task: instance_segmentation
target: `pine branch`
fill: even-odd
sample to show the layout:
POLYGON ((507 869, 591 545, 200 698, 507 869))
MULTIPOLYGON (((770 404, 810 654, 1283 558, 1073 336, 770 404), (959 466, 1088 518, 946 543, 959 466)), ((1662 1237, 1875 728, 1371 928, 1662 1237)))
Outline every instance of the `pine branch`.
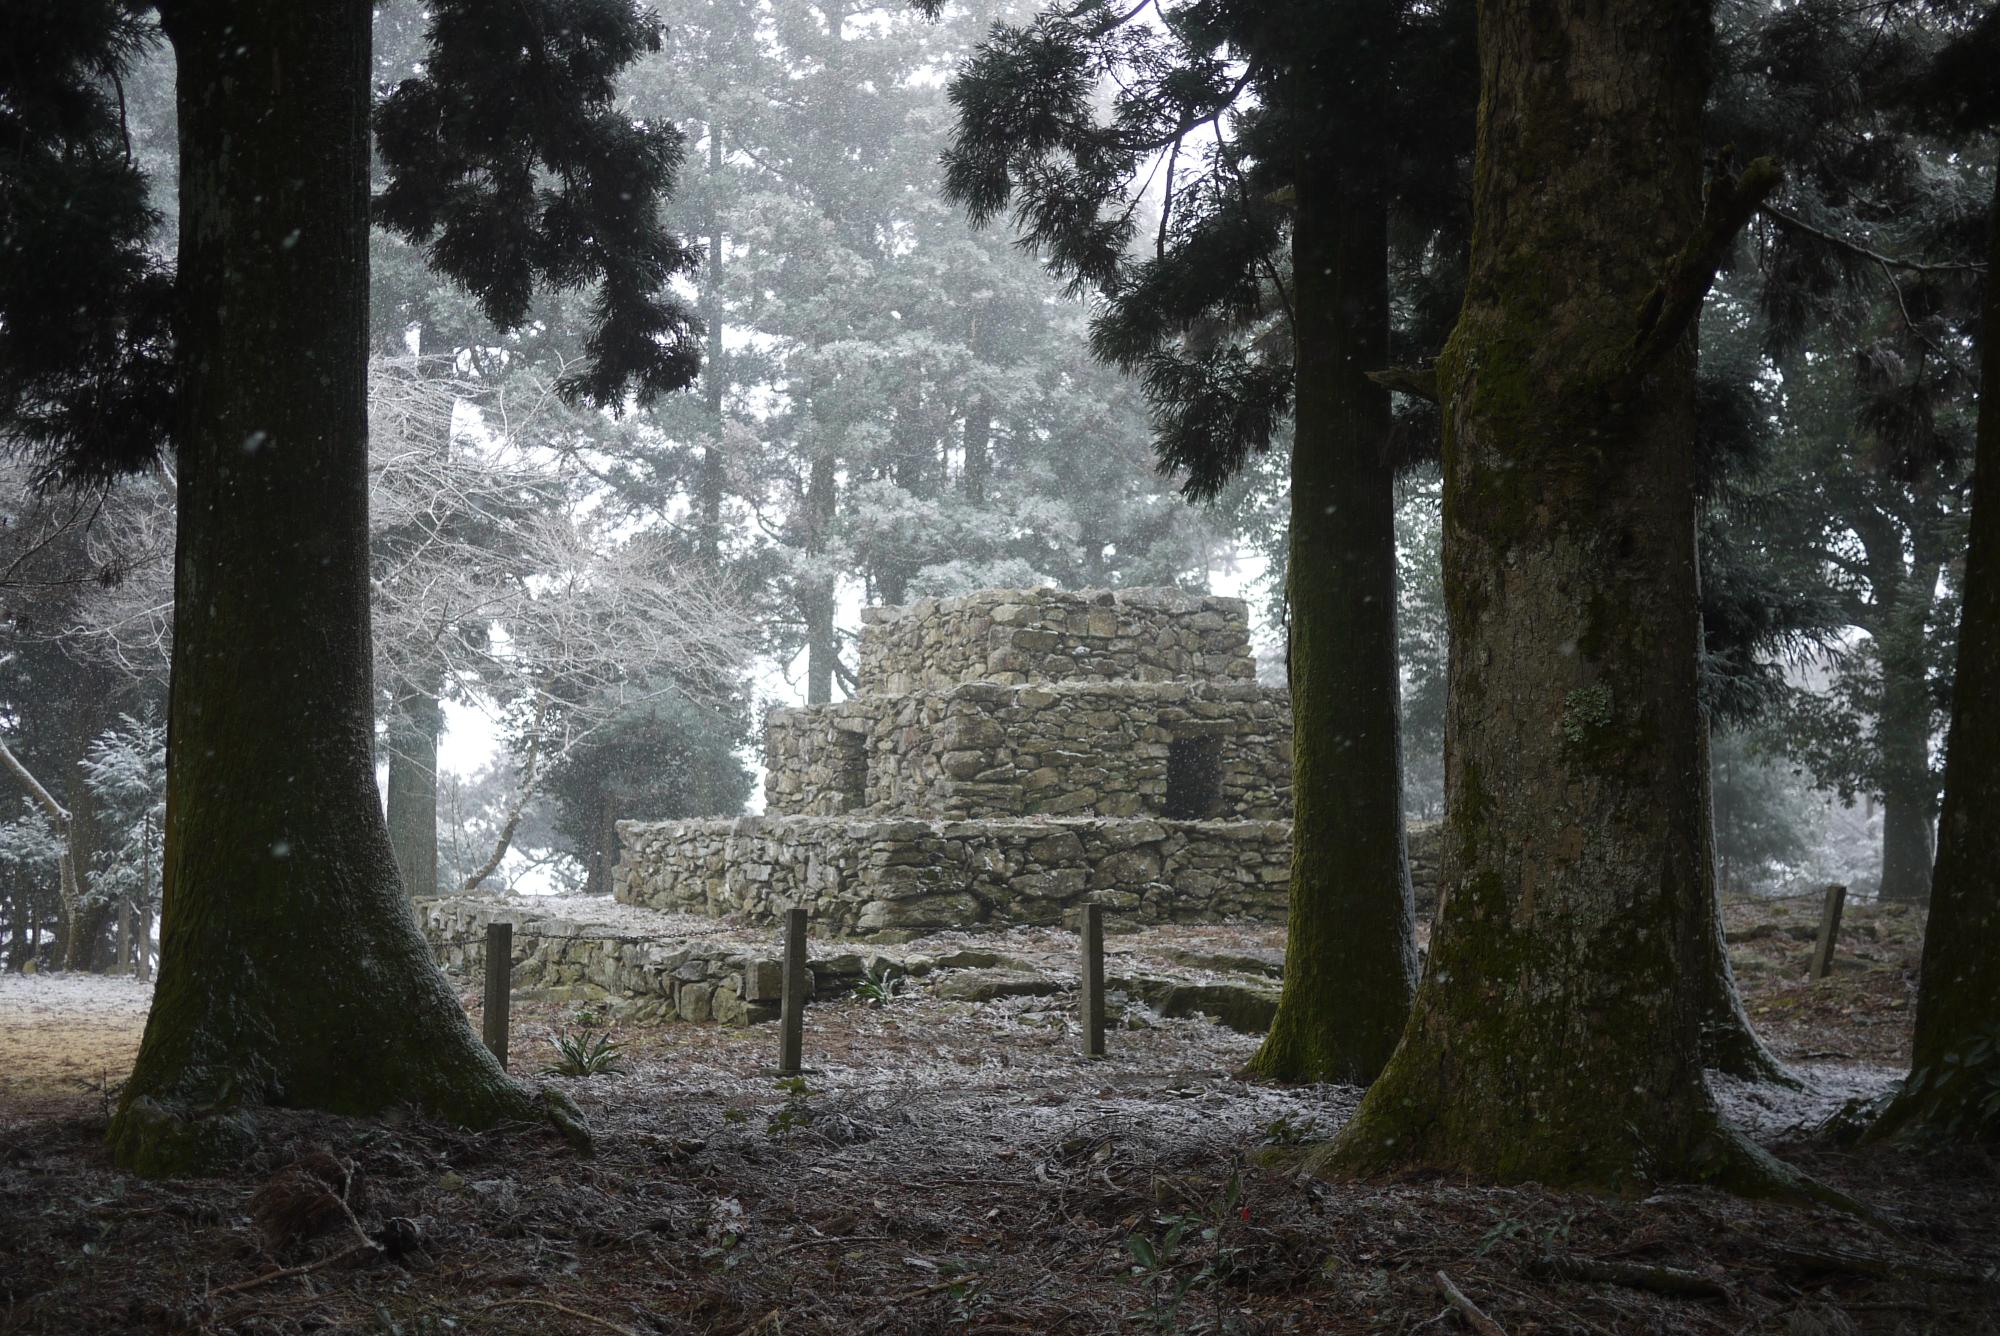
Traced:
POLYGON ((1806 234, 1856 257, 1889 269, 1900 269, 1918 273, 1960 273, 1985 274, 1989 267, 1985 262, 1957 261, 1937 262, 1901 259, 1878 252, 1852 240, 1830 233, 1776 207, 1767 203, 1758 205, 1758 211, 1782 227, 1806 234))

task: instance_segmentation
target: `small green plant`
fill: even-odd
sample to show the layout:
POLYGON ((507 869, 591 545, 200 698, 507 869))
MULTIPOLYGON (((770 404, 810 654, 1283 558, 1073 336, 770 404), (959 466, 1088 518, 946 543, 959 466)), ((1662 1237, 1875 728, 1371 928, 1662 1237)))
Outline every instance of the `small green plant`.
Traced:
POLYGON ((593 1032, 585 1028, 548 1036, 557 1056, 541 1069, 543 1074, 580 1078, 615 1073, 623 1070, 622 1045, 610 1039, 608 1032, 593 1032))
POLYGON ((1948 1135, 1967 1133, 1984 1134, 2000 1126, 2000 1023, 1990 1024, 1977 1033, 1963 1049, 1944 1053, 1936 1066, 1919 1068, 1907 1079, 1902 1093, 1913 1098, 1929 1092, 1933 1101, 1943 1104, 1952 1111, 1933 1130, 1948 1135))
POLYGON ((1295 1123, 1287 1115, 1281 1115, 1263 1128, 1262 1143, 1268 1146, 1293 1146, 1302 1144, 1312 1139, 1316 1125, 1311 1118, 1295 1123))
POLYGON ((1500 1244, 1525 1236, 1531 1230, 1527 1221, 1513 1217, 1499 1218, 1481 1237, 1475 1249, 1474 1256, 1484 1256, 1500 1244))
POLYGON ((775 1087, 786 1094, 785 1103, 767 1119, 766 1136, 781 1140, 792 1132, 808 1126, 814 1120, 815 1112, 809 1102, 813 1094, 803 1077, 796 1076, 779 1080, 775 1087))
POLYGON ((1203 1209, 1155 1218, 1158 1235, 1135 1231, 1126 1237, 1126 1246, 1133 1259, 1132 1277, 1151 1292, 1151 1305, 1131 1315, 1134 1321, 1162 1330, 1176 1329, 1183 1304, 1194 1290, 1213 1290, 1217 1305, 1216 1329, 1221 1330, 1226 1281, 1237 1269, 1242 1246, 1230 1240, 1231 1225, 1250 1216, 1242 1202, 1241 1172, 1233 1169, 1221 1193, 1203 1209))
POLYGON ((587 1002, 578 1006, 572 1014, 572 1021, 575 1026, 585 1030, 601 1029, 606 1026, 609 1018, 598 1002, 587 1002))
POLYGON ((900 993, 907 982, 907 977, 887 961, 879 962, 874 969, 866 973, 855 986, 854 993, 865 1005, 875 1008, 884 1008, 892 998, 900 993))
POLYGON ((1496 1217, 1496 1223, 1483 1234, 1475 1250, 1475 1256, 1484 1256, 1503 1242, 1535 1240, 1541 1253, 1547 1255, 1557 1251, 1559 1245, 1565 1247, 1569 1244, 1577 1218, 1576 1213, 1567 1213, 1558 1220, 1537 1229, 1526 1220, 1515 1217, 1496 1217))

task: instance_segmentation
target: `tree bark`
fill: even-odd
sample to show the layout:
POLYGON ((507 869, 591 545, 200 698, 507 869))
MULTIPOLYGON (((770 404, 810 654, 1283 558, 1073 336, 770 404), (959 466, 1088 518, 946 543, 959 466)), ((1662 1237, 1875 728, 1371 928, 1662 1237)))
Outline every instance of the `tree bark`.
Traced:
POLYGON ((720 561, 721 531, 720 515, 724 475, 723 441, 725 388, 723 283, 725 250, 715 192, 719 189, 723 159, 720 127, 711 122, 708 128, 708 267, 703 277, 702 314, 707 330, 707 356, 703 379, 707 416, 712 438, 703 450, 698 481, 698 551, 702 559, 712 566, 720 561))
POLYGON ((591 820, 592 846, 588 851, 587 876, 584 895, 609 896, 613 891, 613 873, 618 855, 617 809, 609 790, 600 789, 595 796, 594 811, 591 820))
MULTIPOLYGON (((801 598, 808 652, 806 704, 810 705, 831 703, 837 645, 835 635, 835 590, 831 581, 815 571, 805 577, 801 598)), ((812 462, 808 480, 806 553, 815 558, 825 551, 826 535, 832 524, 836 500, 836 460, 830 451, 823 450, 812 462)))
POLYGON ((386 816, 393 853, 406 895, 425 898, 436 894, 438 887, 437 753, 442 724, 442 711, 436 696, 414 687, 400 693, 390 718, 386 816))
POLYGON ((1863 531, 1869 569, 1876 585, 1874 615, 1866 629, 1875 642, 1881 676, 1881 705, 1876 727, 1883 815, 1883 845, 1879 896, 1884 901, 1921 904, 1928 901, 1933 858, 1932 807, 1936 793, 1930 766, 1931 710, 1925 663, 1931 609, 1939 571, 1920 562, 1906 571, 1902 526, 1886 523, 1863 531))
POLYGON ((1701 116, 1711 35, 1709 0, 1481 0, 1482 93, 1474 190, 1475 231, 1466 303, 1438 368, 1445 436, 1444 563, 1450 632, 1442 902, 1413 1016, 1393 1059, 1317 1167, 1368 1173, 1421 1164, 1513 1181, 1628 1189, 1647 1180, 1715 1177, 1770 1163, 1722 1128, 1703 1081, 1698 1023, 1706 892, 1697 665, 1700 631, 1695 553, 1694 336, 1644 324, 1694 243, 1701 209, 1701 116))
MULTIPOLYGON (((1388 234, 1385 184, 1371 154, 1346 135, 1307 144, 1298 156, 1293 244, 1296 391, 1287 588, 1290 621, 1289 669, 1293 716, 1293 855, 1284 986, 1271 1029, 1248 1070, 1281 1080, 1368 1083, 1386 1065, 1406 1022, 1417 973, 1413 908, 1403 825, 1391 415, 1388 394, 1365 375, 1388 364, 1388 234)), ((1361 118, 1373 113, 1381 93, 1329 52, 1290 75, 1290 96, 1303 113, 1338 96, 1361 118)), ((1375 4, 1371 11, 1384 49, 1395 20, 1395 5, 1375 4)))
POLYGON ((967 501, 975 505, 983 505, 986 501, 991 475, 990 447, 992 431, 992 413, 984 395, 975 397, 966 412, 963 436, 964 460, 961 482, 962 494, 967 501))
MULTIPOLYGON (((1883 765, 1883 848, 1879 897, 1885 902, 1928 903, 1934 854, 1932 830, 1933 781, 1930 769, 1930 704, 1921 666, 1921 649, 1901 645, 1882 645, 1883 707, 1877 730, 1883 765)), ((1927 590, 1916 595, 1928 600, 1927 590)))
POLYGON ((1920 979, 1911 1077, 1876 1129, 1881 1135, 1916 1128, 2000 1141, 2000 1116, 1979 1105, 2000 1083, 2000 822, 1994 818, 2000 811, 2000 415, 1993 398, 2000 380, 2000 187, 1997 179, 1994 231, 1984 299, 1981 357, 1982 388, 1952 716, 1947 742, 1943 805, 1920 979))
POLYGON ((180 191, 177 600, 170 706, 163 939, 156 994, 136 1064, 109 1133, 119 1163, 145 1173, 184 1172, 238 1158, 250 1140, 249 1111, 260 1102, 364 1115, 402 1104, 470 1126, 536 1116, 537 1104, 479 1044, 419 932, 402 891, 375 788, 368 605, 367 438, 365 393, 371 4, 365 0, 279 5, 234 0, 176 0, 160 7, 177 58, 180 191))

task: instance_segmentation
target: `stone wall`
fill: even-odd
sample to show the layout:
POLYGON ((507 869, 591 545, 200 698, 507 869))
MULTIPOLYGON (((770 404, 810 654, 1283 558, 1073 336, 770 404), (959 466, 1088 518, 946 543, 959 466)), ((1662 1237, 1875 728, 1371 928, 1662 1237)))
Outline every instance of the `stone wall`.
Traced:
POLYGON ((819 934, 901 939, 944 928, 1060 923, 1079 904, 1101 903, 1115 922, 1282 921, 1286 911, 1290 856, 1289 823, 1038 817, 1020 820, 931 821, 826 817, 751 818, 732 821, 620 822, 622 856, 613 878, 618 901, 668 911, 738 916, 737 922, 771 923, 792 905, 807 908, 819 934))
POLYGON ((1193 595, 1169 587, 1076 593, 1054 590, 989 591, 941 601, 927 599, 902 607, 863 609, 859 675, 864 693, 895 696, 978 680, 1017 684, 1029 681, 1220 679, 1254 680, 1255 668, 1249 645, 1247 606, 1242 600, 1193 595))
POLYGON ((765 720, 766 812, 772 815, 838 815, 861 810, 867 802, 869 734, 886 713, 893 711, 894 702, 880 697, 865 697, 806 708, 770 709, 765 720))
MULTIPOLYGON (((774 924, 791 905, 807 907, 819 934, 900 940, 939 929, 1061 923, 1081 903, 1103 904, 1114 922, 1283 922, 1288 908, 1291 827, 1285 822, 1194 822, 1052 818, 936 822, 800 817, 620 823, 622 854, 614 873, 614 896, 621 903, 758 924, 774 924)), ((1439 824, 1413 822, 1407 836, 1416 909, 1424 916, 1436 912, 1439 824)))
POLYGON ((709 932, 693 939, 644 923, 601 923, 562 917, 518 900, 483 897, 460 897, 416 902, 417 916, 441 968, 468 980, 483 977, 486 926, 496 920, 513 924, 513 990, 546 1000, 581 1002, 617 998, 622 1013, 639 1020, 713 1021, 738 1026, 778 1019, 783 969, 772 951, 760 951, 757 944, 709 932))
POLYGON ((1174 815, 1229 820, 1290 820, 1291 725, 1287 692, 1246 682, 1138 684, 1074 682, 1028 686, 978 682, 896 698, 868 696, 813 710, 773 710, 767 719, 766 811, 771 815, 923 813, 949 819, 1041 815, 1164 816, 1169 814, 1169 769, 1176 745, 1203 739, 1205 751, 1182 754, 1176 764, 1213 771, 1206 805, 1174 815))
POLYGON ((1410 874, 1417 914, 1427 917, 1436 913, 1441 872, 1441 822, 1410 822, 1405 830, 1410 874))

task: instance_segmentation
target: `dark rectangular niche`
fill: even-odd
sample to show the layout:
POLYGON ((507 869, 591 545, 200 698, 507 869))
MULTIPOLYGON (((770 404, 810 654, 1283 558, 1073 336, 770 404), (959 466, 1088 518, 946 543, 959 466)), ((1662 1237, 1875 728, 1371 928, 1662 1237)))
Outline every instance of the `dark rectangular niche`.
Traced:
POLYGON ((1169 819, 1197 820, 1215 816, 1221 805, 1221 738, 1213 736, 1175 737, 1169 743, 1166 772, 1166 789, 1161 815, 1169 819))
POLYGON ((866 805, 867 767, 867 735, 836 728, 832 733, 834 781, 838 812, 858 811, 866 805))

